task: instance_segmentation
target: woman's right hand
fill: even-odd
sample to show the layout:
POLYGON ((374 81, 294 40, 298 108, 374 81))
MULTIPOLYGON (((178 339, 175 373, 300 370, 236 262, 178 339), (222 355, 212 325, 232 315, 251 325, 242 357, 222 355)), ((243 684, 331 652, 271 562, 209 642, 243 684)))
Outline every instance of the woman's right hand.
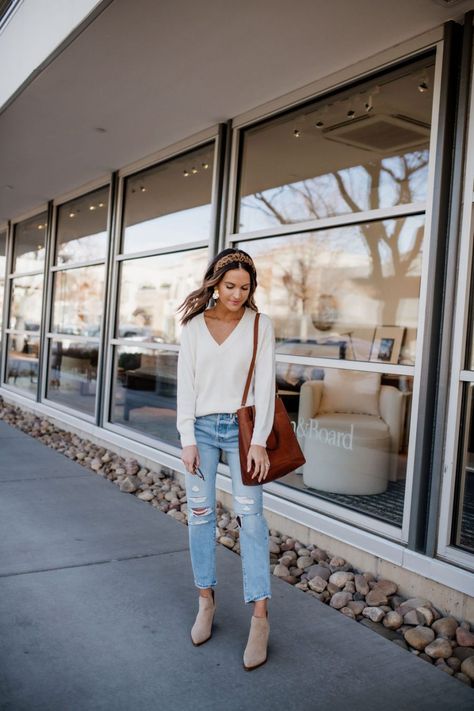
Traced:
POLYGON ((190 445, 183 447, 181 458, 184 464, 187 471, 191 474, 195 474, 195 470, 200 464, 200 460, 197 445, 190 445))

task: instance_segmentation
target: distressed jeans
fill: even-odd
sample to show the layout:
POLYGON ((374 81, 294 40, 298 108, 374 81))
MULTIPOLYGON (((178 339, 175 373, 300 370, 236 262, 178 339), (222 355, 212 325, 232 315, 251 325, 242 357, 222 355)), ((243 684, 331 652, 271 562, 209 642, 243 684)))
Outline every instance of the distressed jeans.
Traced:
POLYGON ((185 476, 187 500, 189 545, 195 585, 199 588, 209 588, 216 585, 216 476, 220 450, 226 452, 232 479, 233 509, 240 527, 240 551, 242 567, 244 603, 271 597, 268 525, 263 513, 263 500, 262 485, 247 486, 242 484, 238 444, 238 422, 236 413, 216 413, 195 417, 195 436, 200 459, 200 467, 205 479, 186 471, 185 476))

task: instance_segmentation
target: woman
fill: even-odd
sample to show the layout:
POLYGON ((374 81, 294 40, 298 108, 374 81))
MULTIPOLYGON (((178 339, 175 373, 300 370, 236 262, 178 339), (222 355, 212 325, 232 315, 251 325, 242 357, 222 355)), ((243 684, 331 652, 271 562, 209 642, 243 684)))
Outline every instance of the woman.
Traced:
MULTIPOLYGON (((244 601, 254 603, 249 635, 243 658, 244 668, 249 671, 266 662, 269 631, 267 601, 271 596, 268 536, 268 526, 263 513, 261 483, 246 487, 242 482, 239 454, 237 410, 241 404, 253 350, 253 329, 257 307, 254 300, 257 278, 255 266, 250 256, 242 250, 229 248, 220 252, 208 265, 201 286, 189 294, 177 311, 183 310, 181 344, 178 360, 177 413, 177 428, 180 434, 182 449, 181 457, 185 467, 190 552, 195 584, 199 591, 199 610, 191 632, 192 642, 198 646, 210 638, 216 604, 213 587, 216 583, 215 549, 216 545, 215 482, 220 450, 226 452, 232 479, 233 505, 240 531, 240 545, 243 576, 244 601), (211 296, 215 305, 207 309, 211 296)), ((275 342, 272 322, 266 314, 260 314, 257 353, 253 378, 246 405, 255 405, 255 424, 247 461, 248 470, 255 465, 253 477, 262 483, 268 472, 270 464, 265 444, 272 428, 275 403, 275 342)))

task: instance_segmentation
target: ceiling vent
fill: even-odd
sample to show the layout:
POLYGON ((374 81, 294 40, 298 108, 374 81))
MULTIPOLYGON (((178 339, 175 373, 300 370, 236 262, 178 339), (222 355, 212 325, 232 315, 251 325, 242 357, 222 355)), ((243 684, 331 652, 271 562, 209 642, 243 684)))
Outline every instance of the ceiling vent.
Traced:
POLYGON ((430 132, 430 126, 414 119, 399 115, 375 114, 352 119, 323 129, 322 133, 327 139, 370 151, 380 153, 391 153, 424 144, 429 140, 430 132))

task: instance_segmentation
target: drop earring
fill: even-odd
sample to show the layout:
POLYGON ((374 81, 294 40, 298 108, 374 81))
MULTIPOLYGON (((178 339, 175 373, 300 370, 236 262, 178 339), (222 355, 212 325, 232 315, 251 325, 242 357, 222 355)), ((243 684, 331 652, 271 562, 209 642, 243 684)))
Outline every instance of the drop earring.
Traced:
POLYGON ((219 297, 219 293, 217 289, 215 289, 213 293, 213 298, 216 302, 217 301, 219 297))

